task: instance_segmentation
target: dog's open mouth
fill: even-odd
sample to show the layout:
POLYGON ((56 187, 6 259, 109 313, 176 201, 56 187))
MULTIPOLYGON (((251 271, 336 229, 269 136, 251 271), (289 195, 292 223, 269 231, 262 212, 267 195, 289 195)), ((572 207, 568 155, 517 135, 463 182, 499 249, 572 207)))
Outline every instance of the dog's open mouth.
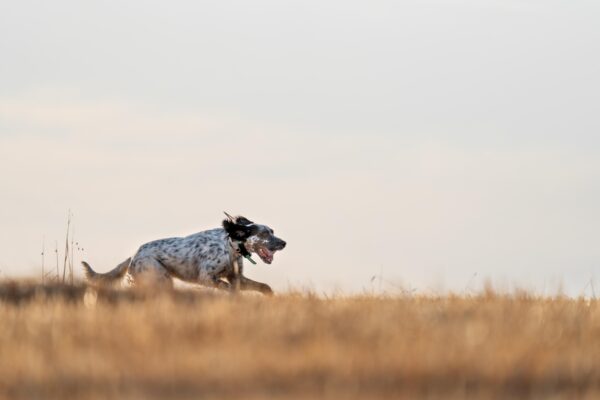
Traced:
POLYGON ((264 247, 260 247, 257 252, 257 253, 262 260, 267 264, 271 264, 273 260, 274 252, 264 247))

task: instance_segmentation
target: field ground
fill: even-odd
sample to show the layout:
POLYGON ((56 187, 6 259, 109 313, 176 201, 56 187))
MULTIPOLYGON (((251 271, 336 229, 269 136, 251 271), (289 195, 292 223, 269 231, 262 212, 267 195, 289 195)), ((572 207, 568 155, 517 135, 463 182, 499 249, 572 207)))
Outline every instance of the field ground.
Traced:
POLYGON ((600 304, 596 300, 532 297, 525 294, 500 295, 489 292, 474 297, 379 297, 367 296, 322 298, 308 294, 285 294, 267 298, 251 295, 234 296, 197 290, 157 293, 94 289, 83 286, 42 286, 24 282, 0 283, 0 399, 313 399, 381 399, 540 398, 549 399, 600 398, 600 304))

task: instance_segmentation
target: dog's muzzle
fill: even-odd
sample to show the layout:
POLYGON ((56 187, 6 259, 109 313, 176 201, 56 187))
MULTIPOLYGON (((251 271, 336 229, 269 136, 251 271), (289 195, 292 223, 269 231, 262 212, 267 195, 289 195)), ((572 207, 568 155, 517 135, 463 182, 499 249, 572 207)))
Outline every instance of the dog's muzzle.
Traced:
POLYGON ((286 242, 278 238, 274 245, 274 250, 283 250, 286 246, 286 242))
POLYGON ((258 248, 257 252, 260 258, 267 264, 271 264, 273 260, 274 254, 277 251, 283 250, 286 246, 286 242, 278 238, 275 238, 270 241, 267 246, 262 247, 258 248))

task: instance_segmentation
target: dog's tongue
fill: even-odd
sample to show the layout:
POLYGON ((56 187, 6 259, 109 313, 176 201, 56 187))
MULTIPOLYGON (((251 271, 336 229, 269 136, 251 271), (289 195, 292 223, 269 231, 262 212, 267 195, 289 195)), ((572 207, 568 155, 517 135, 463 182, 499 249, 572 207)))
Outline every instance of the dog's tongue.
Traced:
POLYGON ((263 261, 267 262, 269 265, 273 260, 273 252, 265 248, 261 248, 259 251, 261 258, 263 258, 263 261))

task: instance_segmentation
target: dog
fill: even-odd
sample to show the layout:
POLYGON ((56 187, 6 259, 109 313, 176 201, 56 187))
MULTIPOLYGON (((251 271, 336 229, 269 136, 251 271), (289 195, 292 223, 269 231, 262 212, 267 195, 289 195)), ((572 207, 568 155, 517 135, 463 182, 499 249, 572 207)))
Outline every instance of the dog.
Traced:
POLYGON ((133 257, 129 258, 107 273, 96 273, 86 261, 82 263, 88 282, 99 285, 110 285, 121 281, 126 274, 133 286, 157 286, 173 288, 173 277, 186 282, 232 291, 243 290, 253 290, 268 295, 274 293, 269 285, 249 279, 243 275, 243 257, 255 264, 251 254, 257 254, 264 263, 272 264, 275 251, 283 250, 287 243, 274 235, 274 231, 269 226, 257 224, 241 216, 233 217, 226 213, 227 218, 222 223, 222 227, 193 234, 189 236, 163 239, 146 243, 139 248, 133 257))

